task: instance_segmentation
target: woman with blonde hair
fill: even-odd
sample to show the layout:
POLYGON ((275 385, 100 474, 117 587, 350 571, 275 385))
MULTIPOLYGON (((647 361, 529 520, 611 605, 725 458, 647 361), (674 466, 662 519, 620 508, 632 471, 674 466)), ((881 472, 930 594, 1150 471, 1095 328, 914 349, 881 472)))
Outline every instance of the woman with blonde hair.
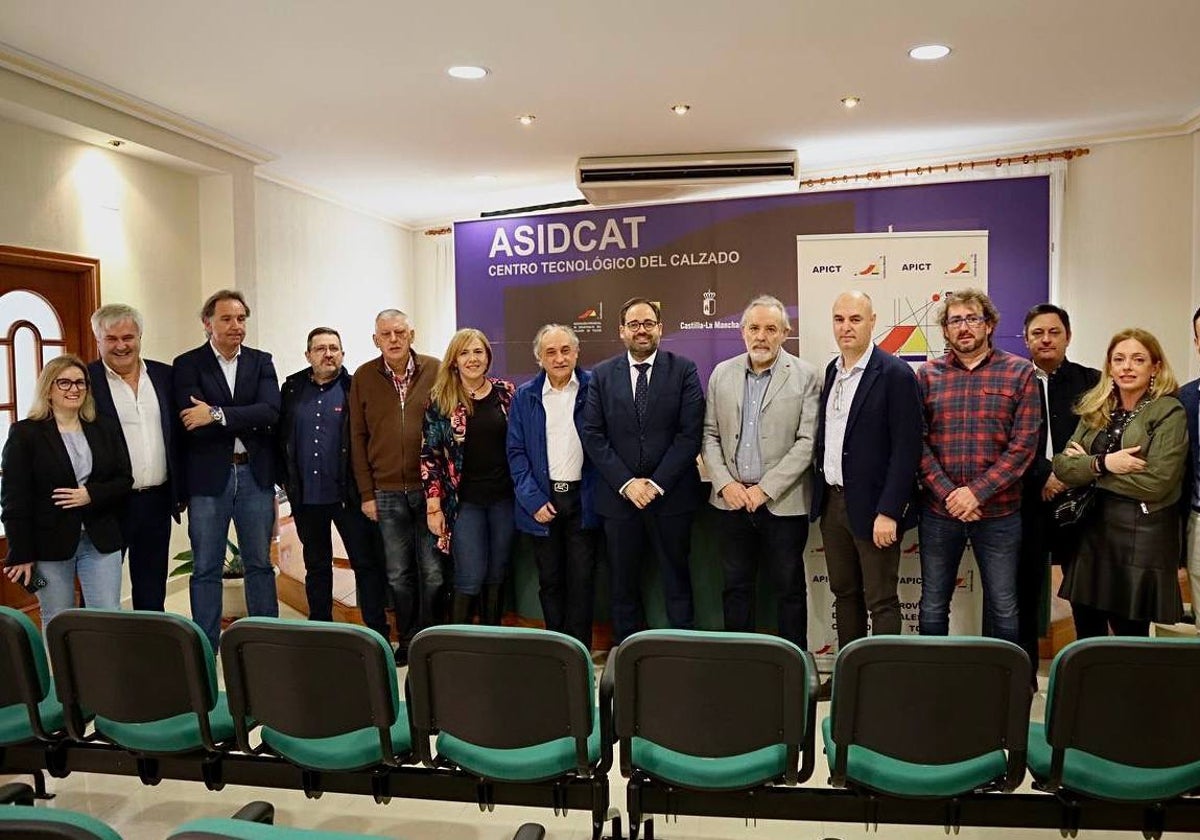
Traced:
POLYGON ((60 611, 74 606, 76 576, 88 606, 118 610, 120 605, 122 537, 119 522, 120 507, 133 484, 129 455, 119 423, 109 418, 98 416, 91 396, 86 364, 74 355, 62 355, 46 363, 38 379, 29 417, 12 425, 3 451, 0 502, 9 548, 4 570, 7 577, 38 595, 43 629, 60 611))
POLYGON ((1060 595, 1072 603, 1077 638, 1107 635, 1110 629, 1117 635, 1146 636, 1151 622, 1175 623, 1183 616, 1177 576, 1180 553, 1180 522, 1177 508, 1188 450, 1185 410, 1175 395, 1179 385, 1157 339, 1145 329, 1129 328, 1115 334, 1109 344, 1104 372, 1098 384, 1081 398, 1075 410, 1081 419, 1067 448, 1053 459, 1054 474, 1070 487, 1094 486, 1095 496, 1081 522, 1077 555, 1066 564, 1060 595))
POLYGON ((454 592, 451 603, 451 623, 466 623, 472 616, 473 602, 481 596, 481 623, 499 625, 502 614, 501 594, 515 532, 514 491, 506 454, 507 418, 515 387, 511 382, 486 376, 492 361, 492 349, 485 334, 475 328, 460 329, 450 341, 430 393, 430 403, 424 416, 421 472, 427 503, 427 523, 441 550, 451 552, 454 562, 454 592))

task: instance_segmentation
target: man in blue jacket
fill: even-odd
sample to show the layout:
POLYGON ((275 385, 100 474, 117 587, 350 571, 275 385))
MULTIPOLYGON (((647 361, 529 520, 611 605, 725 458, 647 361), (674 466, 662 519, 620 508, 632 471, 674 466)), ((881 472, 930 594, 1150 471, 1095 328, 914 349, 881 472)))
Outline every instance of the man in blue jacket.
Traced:
MULTIPOLYGON (((1181 504, 1185 506, 1187 568, 1189 577, 1193 617, 1200 614, 1197 603, 1200 598, 1200 379, 1194 379, 1181 387, 1178 395, 1185 408, 1190 442, 1188 467, 1185 472, 1181 504)), ((1193 313, 1193 333, 1195 346, 1200 352, 1200 308, 1193 313)), ((1200 617, 1196 617, 1196 623, 1200 628, 1200 617)))
POLYGON ((600 520, 594 509, 595 469, 583 451, 580 433, 591 373, 578 367, 579 340, 573 330, 557 323, 541 326, 534 339, 534 353, 543 372, 517 389, 508 417, 507 453, 516 494, 515 517, 518 529, 533 536, 534 555, 539 575, 540 599, 547 629, 569 634, 591 649, 596 550, 600 520))

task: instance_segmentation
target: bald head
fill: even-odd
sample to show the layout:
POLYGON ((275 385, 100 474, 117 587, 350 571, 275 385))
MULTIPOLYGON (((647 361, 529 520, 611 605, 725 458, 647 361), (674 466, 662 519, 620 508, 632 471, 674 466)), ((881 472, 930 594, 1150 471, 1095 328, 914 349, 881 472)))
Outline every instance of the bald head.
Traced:
POLYGON ((844 365, 849 366, 858 360, 871 344, 876 321, 871 298, 863 291, 848 291, 839 295, 834 301, 832 315, 834 337, 842 357, 844 365))

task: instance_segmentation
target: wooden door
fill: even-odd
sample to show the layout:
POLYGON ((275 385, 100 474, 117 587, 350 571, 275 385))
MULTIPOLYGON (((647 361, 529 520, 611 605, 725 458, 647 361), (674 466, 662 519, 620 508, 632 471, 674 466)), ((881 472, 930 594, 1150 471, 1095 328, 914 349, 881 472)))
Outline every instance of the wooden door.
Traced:
MULTIPOLYGON (((5 246, 0 246, 0 441, 7 441, 9 425, 27 415, 37 378, 45 362, 65 352, 76 354, 89 361, 97 357, 96 344, 91 334, 89 318, 99 303, 99 261, 91 258, 5 246)), ((22 609, 38 622, 38 609, 36 598, 0 574, 0 604, 22 609)), ((0 556, 7 557, 7 542, 0 522, 0 556)))

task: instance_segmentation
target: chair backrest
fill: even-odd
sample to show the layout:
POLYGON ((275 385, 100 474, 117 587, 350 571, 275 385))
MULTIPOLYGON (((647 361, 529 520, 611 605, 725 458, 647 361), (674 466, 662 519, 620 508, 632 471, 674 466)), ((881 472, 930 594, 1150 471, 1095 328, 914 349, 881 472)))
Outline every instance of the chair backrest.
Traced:
POLYGON ((814 735, 815 697, 819 680, 812 656, 787 640, 767 635, 651 629, 628 637, 614 652, 614 702, 615 730, 621 745, 622 774, 630 775, 631 738, 635 735, 672 750, 702 757, 724 757, 744 754, 771 745, 784 744, 788 748, 785 777, 791 783, 811 776, 814 735), (805 759, 803 768, 796 768, 801 752, 805 759))
POLYGON ((43 642, 33 622, 21 611, 0 605, 0 708, 20 704, 26 706, 34 735, 48 741, 52 736, 44 728, 38 709, 38 703, 45 699, 50 687, 50 674, 43 642))
POLYGON ((100 717, 122 723, 147 723, 189 713, 196 713, 205 748, 214 749, 207 714, 214 708, 218 694, 214 656, 206 636, 190 619, 171 614, 72 608, 57 615, 47 627, 47 638, 58 696, 63 705, 67 729, 73 739, 84 738, 84 709, 100 717))
POLYGON ((120 840, 119 835, 103 822, 87 815, 65 810, 34 807, 32 803, 32 789, 22 785, 6 785, 0 794, 0 809, 0 840, 120 840), (26 787, 27 793, 13 789, 26 787))
POLYGON ((1056 754, 1057 773, 1052 769, 1052 780, 1055 785, 1061 780, 1063 750, 1071 747, 1120 764, 1146 768, 1173 767, 1200 761, 1200 741, 1191 735, 1200 703, 1200 640, 1177 638, 1158 639, 1113 637, 1082 640, 1070 644, 1057 655, 1051 667, 1046 714, 1046 738, 1056 754))
POLYGON ((875 636, 854 641, 839 653, 835 664, 831 718, 832 737, 838 747, 831 773, 834 785, 845 784, 848 748, 854 744, 896 759, 919 764, 951 764, 1001 750, 1007 751, 1006 790, 1015 787, 1024 776, 1030 704, 1030 662, 1022 649, 1006 641, 975 637, 875 636))
POLYGON ((408 694, 416 754, 426 763, 432 763, 428 737, 440 731, 480 747, 492 749, 521 748, 569 737, 575 739, 576 765, 582 773, 590 767, 587 742, 594 724, 595 711, 593 666, 588 651, 578 640, 560 633, 535 629, 450 625, 426 629, 416 634, 409 647, 408 694))
POLYGON ((383 757, 394 756, 389 729, 396 721, 400 707, 393 655, 387 641, 374 631, 354 625, 267 618, 247 618, 234 623, 222 636, 221 651, 227 699, 240 746, 248 751, 248 718, 288 736, 313 739, 340 735, 372 727, 379 731, 383 757))

